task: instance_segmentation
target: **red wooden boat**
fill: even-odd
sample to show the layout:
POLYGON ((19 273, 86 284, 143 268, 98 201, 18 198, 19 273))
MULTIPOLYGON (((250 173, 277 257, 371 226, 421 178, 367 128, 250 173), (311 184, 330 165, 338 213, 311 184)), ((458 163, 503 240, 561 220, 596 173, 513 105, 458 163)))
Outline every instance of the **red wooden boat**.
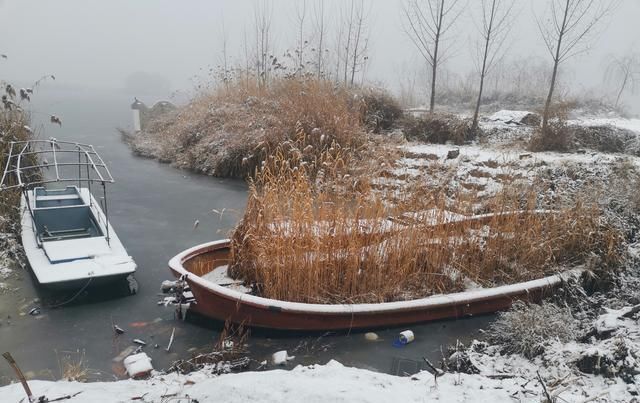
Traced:
POLYGON ((220 240, 199 245, 184 251, 170 260, 169 265, 172 272, 178 277, 185 276, 197 302, 189 308, 201 314, 218 320, 264 328, 305 331, 315 331, 391 327, 443 319, 459 318, 490 313, 509 308, 514 301, 521 300, 535 302, 540 300, 570 277, 578 275, 579 271, 570 271, 535 280, 504 286, 428 297, 414 300, 382 303, 354 304, 313 304, 282 301, 250 295, 204 278, 215 268, 229 264, 230 240, 220 240))

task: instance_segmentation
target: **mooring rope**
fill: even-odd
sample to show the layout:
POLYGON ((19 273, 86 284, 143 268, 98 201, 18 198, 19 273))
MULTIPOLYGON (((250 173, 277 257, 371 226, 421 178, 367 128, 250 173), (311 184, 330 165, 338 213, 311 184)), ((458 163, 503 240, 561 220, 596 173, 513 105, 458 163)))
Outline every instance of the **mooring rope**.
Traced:
POLYGON ((49 309, 54 309, 68 304, 72 302, 88 287, 91 282, 93 278, 89 278, 89 279, 85 285, 72 297, 66 301, 63 302, 58 304, 48 306, 49 309))

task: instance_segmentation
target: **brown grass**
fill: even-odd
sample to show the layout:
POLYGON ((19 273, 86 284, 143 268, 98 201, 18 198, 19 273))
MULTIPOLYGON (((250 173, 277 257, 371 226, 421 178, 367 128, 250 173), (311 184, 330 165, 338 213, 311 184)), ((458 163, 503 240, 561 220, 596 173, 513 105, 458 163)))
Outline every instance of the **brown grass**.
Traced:
POLYGON ((83 382, 87 381, 90 374, 85 357, 85 351, 76 350, 75 352, 71 351, 63 351, 63 355, 61 359, 57 354, 59 368, 62 380, 70 381, 83 382))
POLYGON ((356 302, 378 302, 408 299, 461 290, 475 283, 484 286, 510 283, 538 278, 562 268, 584 263, 592 253, 600 256, 603 266, 615 266, 619 258, 621 237, 618 232, 600 222, 601 211, 595 206, 580 203, 548 214, 531 214, 536 207, 536 190, 521 192, 517 189, 509 189, 489 200, 484 200, 485 210, 497 214, 481 219, 466 220, 455 224, 447 223, 447 212, 469 213, 470 206, 480 201, 442 195, 438 188, 426 188, 416 183, 406 188, 374 188, 365 184, 354 187, 354 182, 366 182, 363 176, 353 179, 348 153, 335 155, 325 151, 315 164, 324 167, 316 171, 287 158, 287 153, 277 153, 267 162, 251 185, 248 205, 243 219, 233 234, 231 275, 253 283, 261 296, 291 301, 329 303, 356 302), (429 210, 431 214, 406 214, 429 210))
POLYGON ((571 103, 555 103, 551 108, 548 126, 544 131, 541 126, 536 129, 530 140, 529 147, 530 151, 551 151, 566 152, 570 150, 572 141, 572 134, 570 128, 567 124, 568 114, 575 105, 571 103))
MULTIPOLYGON (((20 110, 4 110, 0 112, 0 177, 4 171, 11 141, 24 141, 30 139, 31 133, 25 128, 29 123, 29 116, 20 110)), ((21 193, 17 190, 3 190, 0 194, 0 233, 8 233, 17 232, 17 225, 19 212, 18 207, 21 193)), ((15 177, 9 177, 6 185, 11 185, 15 184, 15 177)))
POLYGON ((259 86, 251 81, 242 80, 197 97, 175 115, 168 116, 166 120, 155 121, 133 144, 134 149, 174 163, 180 167, 187 168, 215 176, 230 177, 250 177, 261 164, 278 146, 294 140, 298 141, 300 132, 307 133, 304 144, 300 144, 300 150, 305 150, 305 155, 318 155, 335 143, 343 147, 356 149, 362 146, 366 140, 363 123, 366 106, 362 97, 357 97, 353 91, 324 80, 301 79, 276 79, 268 86, 259 86))
POLYGON ((404 116, 401 124, 405 135, 408 140, 443 144, 450 142, 459 145, 472 138, 472 134, 470 129, 471 123, 468 119, 462 119, 454 115, 437 113, 439 114, 431 114, 421 117, 404 116))

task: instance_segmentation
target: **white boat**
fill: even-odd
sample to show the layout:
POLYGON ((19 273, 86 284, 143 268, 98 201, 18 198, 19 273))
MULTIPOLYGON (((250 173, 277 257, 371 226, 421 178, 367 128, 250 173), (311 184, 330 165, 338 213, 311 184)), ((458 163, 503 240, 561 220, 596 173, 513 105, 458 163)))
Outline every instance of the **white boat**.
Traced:
POLYGON ((22 193, 21 204, 21 233, 25 254, 35 277, 41 286, 59 288, 76 288, 102 284, 127 277, 135 272, 137 265, 125 249, 110 223, 108 216, 106 184, 113 183, 113 179, 103 160, 91 145, 49 139, 11 143, 8 159, 0 184, 0 190, 20 189, 22 193), (92 186, 103 193, 99 203, 92 193, 92 186))

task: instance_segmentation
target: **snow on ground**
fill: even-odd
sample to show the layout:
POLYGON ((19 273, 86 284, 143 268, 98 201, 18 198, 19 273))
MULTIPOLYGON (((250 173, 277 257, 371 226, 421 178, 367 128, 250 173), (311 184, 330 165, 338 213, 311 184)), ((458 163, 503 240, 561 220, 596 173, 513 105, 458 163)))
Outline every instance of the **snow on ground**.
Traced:
MULTIPOLYGON (((586 339, 564 343, 551 340, 542 355, 530 361, 519 355, 501 355, 498 346, 468 351, 468 356, 479 374, 447 373, 436 379, 427 371, 410 377, 398 377, 367 370, 345 367, 334 360, 325 365, 299 366, 290 371, 276 370, 215 376, 209 367, 187 375, 157 373, 149 380, 87 383, 39 381, 29 381, 35 395, 53 399, 69 395, 68 402, 120 402, 131 401, 152 402, 169 401, 177 403, 218 401, 233 402, 256 401, 274 402, 287 401, 421 402, 428 401, 457 402, 541 402, 544 398, 544 390, 537 377, 539 372, 550 394, 564 402, 638 402, 640 378, 640 325, 632 307, 622 305, 604 309, 593 321, 593 334, 586 339)), ((514 144, 514 140, 526 139, 534 129, 518 124, 529 112, 524 111, 501 111, 481 121, 482 129, 492 129, 486 145, 457 146, 425 144, 409 144, 402 147, 406 155, 395 164, 392 173, 395 177, 383 178, 381 184, 397 185, 412 177, 447 184, 462 191, 488 196, 496 193, 507 183, 518 181, 530 182, 542 176, 564 186, 579 186, 593 178, 605 183, 616 175, 621 164, 628 164, 635 169, 640 168, 640 158, 625 155, 590 152, 568 154, 556 153, 531 153, 514 144), (448 159, 447 155, 451 150, 460 150, 460 156, 448 159)), ((640 119, 582 118, 568 122, 575 125, 592 126, 608 125, 633 131, 640 136, 640 119)), ((1 401, 18 402, 25 396, 20 383, 0 388, 1 401)), ((0 280, 11 274, 0 251, 0 280)))
POLYGON ((569 125, 578 125, 590 127, 597 126, 611 126, 617 128, 629 130, 636 133, 640 134, 640 119, 612 118, 603 118, 585 117, 567 121, 569 125))
MULTIPOLYGON (((540 385, 535 379, 535 367, 522 360, 509 363, 517 370, 506 375, 508 379, 496 379, 496 372, 488 375, 446 374, 436 379, 426 371, 410 377, 400 377, 347 367, 335 361, 331 361, 325 365, 299 366, 290 371, 278 370, 212 376, 207 369, 188 375, 157 375, 149 380, 87 383, 67 382, 31 381, 30 386, 35 396, 45 395, 50 399, 79 393, 65 402, 125 402, 135 400, 146 402, 170 401, 176 403, 210 402, 214 401, 233 402, 257 401, 264 402, 303 401, 308 403, 317 402, 420 402, 431 401, 454 402, 540 402, 543 393, 540 385)), ((572 386, 557 394, 566 402, 582 402, 599 395, 607 401, 631 401, 630 388, 620 380, 607 380, 601 377, 584 375, 572 386)), ((25 396, 20 383, 0 388, 4 402, 17 402, 25 396)))
POLYGON ((640 166, 640 158, 632 156, 597 152, 571 153, 539 152, 535 153, 515 148, 501 148, 485 145, 469 145, 459 146, 432 144, 408 144, 401 147, 406 156, 397 161, 391 177, 378 179, 376 183, 396 186, 409 179, 421 179, 434 186, 444 186, 453 191, 476 196, 480 199, 498 194, 506 185, 532 184, 541 179, 554 183, 556 189, 577 187, 598 182, 602 183, 626 165, 637 170, 640 166), (451 150, 459 150, 459 157, 448 159, 447 155, 451 150))

